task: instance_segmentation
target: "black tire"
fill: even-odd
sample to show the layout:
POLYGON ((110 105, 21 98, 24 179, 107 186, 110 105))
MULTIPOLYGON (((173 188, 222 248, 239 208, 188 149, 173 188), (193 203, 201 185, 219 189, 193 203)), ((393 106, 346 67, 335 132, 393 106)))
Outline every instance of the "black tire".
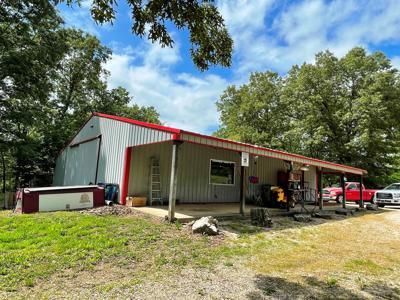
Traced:
POLYGON ((359 205, 359 201, 355 201, 355 204, 359 205))
POLYGON ((343 200, 343 195, 340 195, 336 197, 336 203, 341 204, 343 200))
POLYGON ((379 205, 377 206, 382 208, 386 205, 384 204, 378 204, 379 205))

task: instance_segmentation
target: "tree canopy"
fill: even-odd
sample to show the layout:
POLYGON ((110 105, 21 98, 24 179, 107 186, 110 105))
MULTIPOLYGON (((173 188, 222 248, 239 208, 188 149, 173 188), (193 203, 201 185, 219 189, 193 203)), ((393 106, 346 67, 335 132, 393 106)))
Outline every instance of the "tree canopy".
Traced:
POLYGON ((344 57, 338 58, 328 51, 316 54, 314 63, 305 63, 300 66, 294 65, 285 77, 272 72, 258 73, 251 74, 249 83, 239 87, 231 86, 226 89, 217 104, 222 125, 216 134, 223 137, 275 148, 366 169, 369 173, 368 179, 376 184, 384 184, 390 174, 398 169, 398 156, 400 137, 400 83, 399 72, 391 66, 390 60, 381 52, 369 54, 362 48, 356 47, 348 52, 344 57))
MULTIPOLYGON (((212 65, 220 65, 226 67, 231 66, 231 59, 233 48, 233 42, 225 26, 224 21, 216 6, 213 4, 214 0, 193 0, 189 1, 183 0, 151 0, 147 1, 141 0, 127 0, 127 3, 131 9, 132 23, 132 33, 141 37, 146 36, 153 42, 159 42, 161 46, 173 47, 174 42, 173 38, 168 31, 168 24, 172 23, 179 29, 187 29, 189 33, 191 46, 190 51, 193 62, 202 71, 206 70, 212 65)), ((94 20, 101 24, 114 21, 116 17, 116 8, 118 5, 118 0, 91 0, 91 13, 94 20)), ((55 0, 56 3, 66 1, 68 4, 79 3, 79 0, 55 0)))
MULTIPOLYGON (((141 107, 133 103, 133 97, 122 87, 108 89, 106 81, 108 73, 104 68, 104 63, 110 58, 111 50, 100 43, 97 38, 82 31, 63 27, 62 20, 52 4, 45 0, 19 1, 5 0, 0 8, 0 159, 7 167, 0 166, 3 176, 6 172, 8 178, 13 177, 13 185, 8 188, 27 185, 32 179, 44 174, 51 174, 59 150, 89 116, 94 111, 124 116, 160 124, 158 112, 152 107, 141 107)), ((41 184, 50 184, 51 179, 49 175, 41 184)))

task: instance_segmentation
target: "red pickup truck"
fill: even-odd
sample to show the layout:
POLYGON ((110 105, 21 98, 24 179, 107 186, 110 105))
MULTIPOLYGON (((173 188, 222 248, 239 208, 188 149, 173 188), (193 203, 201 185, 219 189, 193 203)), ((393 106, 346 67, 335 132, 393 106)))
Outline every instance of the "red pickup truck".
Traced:
MULTIPOLYGON (((353 201, 358 202, 360 199, 360 184, 357 182, 347 182, 345 185, 346 201, 353 201)), ((340 187, 329 187, 323 189, 323 200, 326 201, 334 200, 339 203, 341 203, 343 199, 342 188, 340 187)), ((362 184, 363 201, 375 203, 375 192, 378 190, 366 189, 362 184)))

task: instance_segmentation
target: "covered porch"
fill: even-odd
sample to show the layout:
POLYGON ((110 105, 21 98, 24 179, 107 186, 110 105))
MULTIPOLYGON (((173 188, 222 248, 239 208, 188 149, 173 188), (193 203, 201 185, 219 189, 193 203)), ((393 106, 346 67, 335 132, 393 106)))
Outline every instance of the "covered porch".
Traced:
MULTIPOLYGON (((353 174, 359 176, 361 183, 364 170, 359 169, 275 150, 191 133, 185 133, 175 136, 173 140, 150 144, 146 144, 126 148, 126 155, 122 200, 126 195, 133 196, 147 196, 149 206, 133 208, 159 217, 166 217, 171 221, 177 220, 185 221, 204 216, 231 217, 247 216, 252 208, 262 206, 256 201, 260 194, 261 185, 282 186, 286 184, 285 193, 290 193, 289 189, 295 190, 304 201, 289 210, 293 212, 307 212, 325 209, 336 209, 339 205, 346 206, 345 197, 342 204, 332 203, 324 203, 322 197, 322 177, 324 173, 334 173, 341 176, 343 189, 345 174, 353 174), (217 178, 212 178, 214 165, 218 168, 224 168, 223 172, 228 172, 227 178, 222 178, 220 172, 217 178), (289 187, 288 182, 297 182, 296 187, 289 187), (245 156, 247 161, 242 161, 245 156)), ((272 214, 286 214, 289 209, 288 205, 284 208, 269 208, 272 214)))
MULTIPOLYGON (((207 216, 212 216, 221 219, 230 219, 245 218, 249 217, 251 208, 257 208, 258 206, 250 204, 245 205, 244 211, 243 215, 238 208, 238 203, 211 203, 209 204, 180 204, 175 206, 175 219, 182 223, 188 222, 207 216)), ((285 210, 280 208, 268 208, 269 213, 273 216, 284 216, 290 214, 309 212, 316 212, 320 209, 314 205, 307 204, 303 209, 300 205, 297 205, 291 209, 289 213, 285 210)), ((132 209, 148 215, 160 218, 168 218, 168 206, 156 206, 134 207, 132 209)), ((330 203, 324 206, 324 211, 334 211, 338 206, 330 203)))

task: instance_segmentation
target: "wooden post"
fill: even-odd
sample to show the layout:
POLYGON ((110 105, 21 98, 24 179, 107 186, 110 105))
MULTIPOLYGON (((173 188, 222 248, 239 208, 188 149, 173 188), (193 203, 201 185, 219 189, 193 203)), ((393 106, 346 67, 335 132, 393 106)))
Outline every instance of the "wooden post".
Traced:
POLYGON ((244 215, 245 209, 245 167, 243 166, 241 166, 240 177, 240 214, 244 215))
POLYGON ((177 182, 178 160, 178 149, 180 142, 178 141, 173 141, 172 150, 172 154, 171 169, 170 178, 169 199, 168 216, 168 220, 171 222, 175 221, 175 212, 176 196, 177 182))
POLYGON ((342 195, 342 207, 345 208, 346 208, 346 199, 345 182, 345 174, 343 174, 341 175, 341 179, 342 195))
POLYGON ((323 210, 323 202, 322 185, 322 179, 323 173, 321 168, 317 169, 318 175, 318 185, 319 201, 319 210, 323 210))
POLYGON ((359 178, 360 192, 360 197, 359 206, 360 208, 364 208, 363 193, 363 177, 361 174, 359 178))

